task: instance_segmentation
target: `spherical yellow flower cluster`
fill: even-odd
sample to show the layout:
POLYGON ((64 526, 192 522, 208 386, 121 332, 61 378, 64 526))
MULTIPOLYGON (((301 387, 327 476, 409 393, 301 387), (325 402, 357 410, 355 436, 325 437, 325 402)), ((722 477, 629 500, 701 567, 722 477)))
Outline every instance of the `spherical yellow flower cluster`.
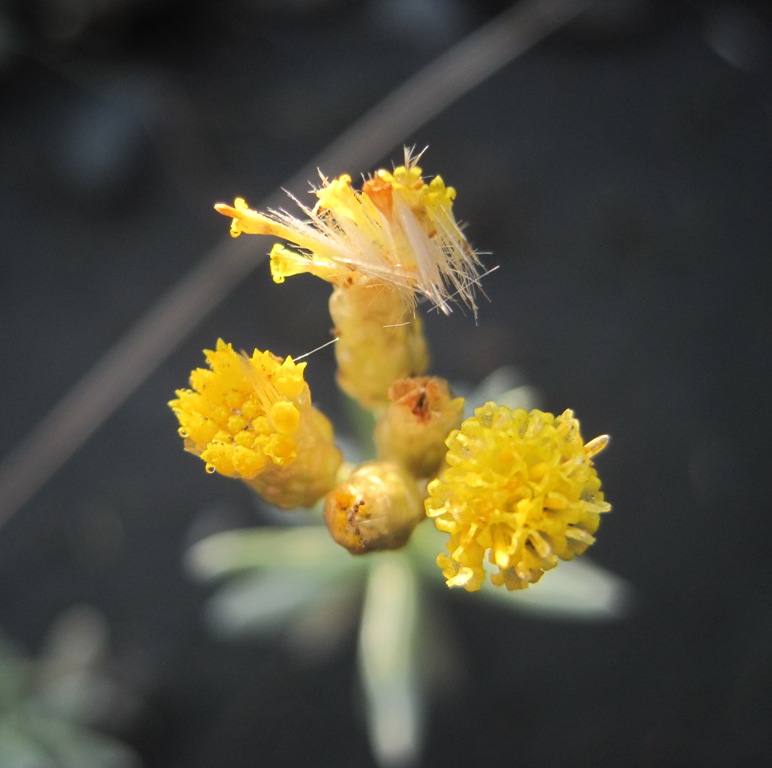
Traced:
POLYGON ((438 561, 449 586, 462 586, 469 591, 479 590, 485 578, 484 555, 498 571, 491 574, 492 583, 519 590, 539 580, 544 571, 553 568, 560 559, 568 560, 584 552, 594 539, 601 513, 609 511, 591 458, 609 442, 605 435, 584 445, 578 423, 570 409, 558 416, 538 411, 513 410, 488 402, 448 437, 447 469, 428 485, 426 511, 439 529, 450 534, 446 554, 439 555, 438 561))
POLYGON ((310 390, 304 379, 305 363, 296 364, 290 357, 283 360, 267 352, 254 351, 251 357, 236 353, 231 345, 219 340, 215 350, 204 351, 210 368, 193 370, 190 380, 191 389, 177 390, 177 398, 169 403, 180 423, 179 433, 185 440, 186 449, 202 458, 208 471, 245 480, 268 500, 281 507, 312 506, 333 484, 342 456, 334 445, 332 428, 328 420, 312 406, 310 390))

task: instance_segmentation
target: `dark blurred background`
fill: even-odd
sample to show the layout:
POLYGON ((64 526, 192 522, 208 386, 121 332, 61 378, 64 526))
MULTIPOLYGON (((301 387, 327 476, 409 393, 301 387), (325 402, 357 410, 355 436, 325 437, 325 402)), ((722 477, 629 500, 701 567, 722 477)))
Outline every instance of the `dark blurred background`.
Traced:
MULTIPOLYGON (((399 138, 366 168, 323 167, 328 176, 401 161, 403 144, 429 147, 421 166, 458 188, 456 210, 471 240, 499 270, 486 281, 478 326, 462 313, 427 320, 437 374, 473 383, 501 364, 514 364, 544 395, 548 410, 576 409, 586 436, 609 432, 614 442, 599 464, 613 512, 605 521, 591 556, 635 586, 635 611, 624 621, 593 625, 502 615, 472 596, 440 593, 467 668, 461 685, 431 708, 425 765, 610 766, 767 766, 772 706, 772 516, 768 501, 770 295, 767 263, 772 242, 772 17, 763 3, 605 0, 482 83, 414 133, 399 138)), ((509 5, 495 0, 198 0, 7 0, 0 8, 0 169, 2 423, 0 455, 9 455, 28 432, 169 287, 226 237, 227 223, 211 207, 241 194, 256 205, 401 82, 509 5)), ((75 604, 96 606, 109 627, 111 673, 141 703, 112 729, 139 752, 147 768, 244 768, 261 765, 372 766, 353 688, 355 639, 323 666, 303 667, 275 643, 219 643, 204 626, 201 609, 210 590, 187 578, 181 560, 202 519, 233 528, 255 523, 253 500, 239 484, 208 476, 182 449, 167 402, 216 339, 297 355, 327 341, 326 285, 298 277, 276 288, 264 262, 181 340, 161 366, 0 530, 0 628, 34 655, 57 616, 75 604)), ((330 350, 316 355, 308 375, 318 403, 339 415, 330 350)), ((256 258, 271 244, 253 239, 256 258)))

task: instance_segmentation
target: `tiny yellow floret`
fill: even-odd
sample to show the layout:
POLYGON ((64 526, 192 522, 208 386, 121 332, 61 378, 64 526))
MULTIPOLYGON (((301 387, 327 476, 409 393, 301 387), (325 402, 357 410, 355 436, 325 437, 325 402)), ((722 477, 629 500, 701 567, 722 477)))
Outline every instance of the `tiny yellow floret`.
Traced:
POLYGON ((410 306, 422 295, 447 314, 454 299, 464 303, 476 313, 474 293, 480 278, 481 265, 477 255, 463 234, 452 210, 456 192, 437 175, 427 184, 415 158, 406 150, 404 164, 391 171, 377 170, 363 182, 361 191, 353 187, 351 177, 345 174, 330 181, 322 175, 322 186, 314 192, 319 200, 312 209, 295 200, 306 219, 301 220, 284 211, 270 211, 265 214, 250 209, 243 198, 237 198, 233 206, 220 203, 214 208, 231 219, 231 234, 235 237, 243 233, 273 235, 301 249, 297 252, 278 244, 271 252, 271 269, 275 282, 283 282, 286 277, 303 272, 312 273, 338 286, 357 284, 380 285, 394 288, 410 306))
POLYGON ((438 529, 450 534, 446 554, 439 554, 437 561, 449 586, 462 586, 469 591, 479 590, 485 578, 485 554, 496 571, 491 574, 491 582, 512 589, 525 589, 558 563, 558 559, 569 560, 592 545, 602 512, 609 512, 592 459, 608 442, 607 435, 583 444, 578 422, 570 409, 558 416, 540 411, 511 410, 491 402, 475 410, 475 416, 464 421, 447 439, 447 469, 427 487, 426 514, 434 519, 438 529))
POLYGON ((334 445, 332 428, 326 418, 312 406, 310 391, 304 379, 305 363, 296 364, 291 358, 281 359, 268 352, 254 351, 251 357, 236 352, 231 345, 219 340, 215 350, 205 350, 208 367, 193 370, 190 380, 191 388, 176 391, 177 398, 169 403, 180 423, 179 433, 185 440, 185 448, 205 461, 207 471, 244 480, 269 501, 281 507, 311 506, 332 487, 342 457, 334 445))

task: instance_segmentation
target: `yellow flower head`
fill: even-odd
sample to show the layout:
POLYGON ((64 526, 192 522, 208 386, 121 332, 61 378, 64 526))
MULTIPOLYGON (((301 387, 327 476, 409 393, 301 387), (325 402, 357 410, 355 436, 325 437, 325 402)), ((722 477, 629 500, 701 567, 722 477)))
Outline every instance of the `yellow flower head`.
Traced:
POLYGON ((283 360, 267 352, 254 351, 251 357, 235 352, 231 345, 219 340, 215 350, 204 351, 210 368, 193 370, 190 380, 191 389, 177 390, 177 398, 169 403, 180 423, 179 433, 185 440, 186 449, 205 460, 207 471, 245 480, 269 501, 282 507, 311 506, 333 486, 341 455, 333 443, 332 427, 324 416, 312 407, 310 391, 304 379, 305 363, 297 364, 289 357, 283 360))
POLYGON ((447 437, 447 469, 429 484, 426 511, 439 529, 451 534, 447 545, 448 555, 440 554, 437 559, 449 586, 462 586, 469 591, 479 590, 486 575, 483 561, 487 551, 490 563, 499 569, 490 580, 511 590, 526 588, 561 559, 568 560, 584 552, 593 541, 601 513, 611 510, 600 489, 600 481, 591 459, 609 442, 606 435, 584 444, 571 409, 558 416, 538 411, 513 410, 488 402, 447 437))
POLYGON ((413 304, 416 295, 424 296, 446 313, 450 311, 449 300, 456 297, 475 311, 474 288, 479 279, 480 261, 461 231, 451 209, 456 192, 437 176, 426 184, 414 159, 406 149, 405 164, 391 172, 381 169, 365 180, 360 191, 353 188, 350 175, 343 175, 331 181, 322 176, 322 187, 315 192, 318 201, 313 210, 297 202, 309 221, 302 221, 283 211, 274 211, 264 214, 251 210, 242 198, 237 198, 233 207, 221 203, 215 206, 220 213, 232 217, 231 234, 235 237, 242 233, 275 235, 304 250, 297 252, 276 243, 271 253, 271 268, 275 282, 283 282, 286 277, 303 272, 312 273, 338 286, 373 283, 394 287, 413 304))

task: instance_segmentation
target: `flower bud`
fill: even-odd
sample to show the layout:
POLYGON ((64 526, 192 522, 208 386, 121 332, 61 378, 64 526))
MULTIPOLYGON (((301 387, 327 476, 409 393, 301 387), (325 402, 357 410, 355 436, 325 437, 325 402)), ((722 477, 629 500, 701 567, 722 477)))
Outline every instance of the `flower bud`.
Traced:
POLYGON ((339 338, 334 350, 338 366, 337 379, 342 390, 365 408, 374 409, 387 405, 389 387, 397 379, 422 373, 428 365, 428 352, 420 318, 397 291, 387 286, 355 285, 335 287, 329 302, 330 313, 335 325, 334 333, 339 338))
POLYGON ((422 478, 433 476, 438 471, 446 452, 445 440, 451 431, 459 427, 463 416, 464 398, 453 398, 446 380, 436 377, 415 377, 395 381, 388 391, 390 402, 387 408, 380 414, 375 431, 375 442, 379 458, 397 461, 415 477, 422 478))
POLYGON ((395 549, 403 547, 417 523, 424 519, 423 496, 416 481, 401 466, 389 462, 373 461, 362 465, 355 470, 347 480, 337 485, 325 498, 324 518, 334 540, 353 554, 362 554, 373 551, 395 549))

